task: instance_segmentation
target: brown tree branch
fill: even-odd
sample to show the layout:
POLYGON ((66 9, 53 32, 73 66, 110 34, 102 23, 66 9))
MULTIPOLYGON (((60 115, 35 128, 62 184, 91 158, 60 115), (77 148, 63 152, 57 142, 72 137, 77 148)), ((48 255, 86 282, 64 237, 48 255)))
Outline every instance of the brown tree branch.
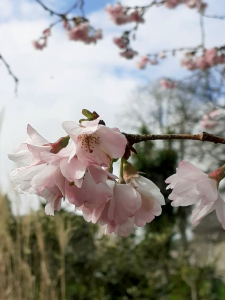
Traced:
POLYGON ((221 137, 205 132, 204 132, 200 134, 155 134, 150 135, 140 134, 142 135, 136 134, 131 134, 123 133, 127 139, 130 145, 141 142, 145 142, 151 140, 196 140, 200 141, 205 142, 205 141, 214 143, 215 144, 225 144, 225 137, 221 137))
POLYGON ((17 94, 18 88, 18 84, 19 80, 12 71, 9 64, 7 62, 1 54, 0 55, 0 59, 3 63, 8 71, 9 74, 13 79, 15 83, 15 94, 17 94))

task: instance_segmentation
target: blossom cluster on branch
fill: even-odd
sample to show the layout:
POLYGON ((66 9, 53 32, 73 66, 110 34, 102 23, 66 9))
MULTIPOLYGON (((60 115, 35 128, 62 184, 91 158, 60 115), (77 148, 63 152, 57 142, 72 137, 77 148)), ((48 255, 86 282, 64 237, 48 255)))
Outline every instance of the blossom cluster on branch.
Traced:
MULTIPOLYGON (((207 140, 200 135, 191 136, 185 135, 151 136, 120 133, 120 129, 107 127, 101 117, 95 112, 83 110, 83 113, 87 119, 81 119, 79 124, 72 121, 63 122, 62 126, 68 135, 59 139, 54 143, 50 143, 28 124, 27 131, 29 138, 15 149, 14 153, 9 155, 10 159, 24 165, 11 171, 10 177, 18 192, 38 195, 46 199, 45 211, 47 215, 54 215, 54 210, 60 210, 62 200, 66 198, 76 209, 82 211, 85 221, 106 225, 106 233, 116 233, 122 236, 128 236, 135 228, 144 226, 162 213, 161 206, 165 204, 165 200, 159 189, 153 182, 139 174, 128 160, 132 152, 137 153, 133 147, 133 143, 155 139, 168 139, 179 138, 199 140, 207 140), (119 178, 113 174, 113 165, 120 157, 120 174, 119 178)), ((183 206, 198 204, 197 208, 193 211, 192 223, 195 224, 214 209, 225 230, 225 205, 218 191, 218 184, 224 177, 225 165, 209 174, 205 174, 189 163, 184 161, 179 164, 176 174, 169 177, 166 181, 173 190, 169 197, 173 206, 183 206)), ((224 143, 224 139, 208 134, 207 141, 224 143)))
POLYGON ((49 215, 54 215, 54 210, 60 210, 62 199, 67 198, 77 209, 81 210, 86 221, 106 225, 106 232, 110 233, 114 232, 122 236, 128 236, 133 230, 134 226, 142 227, 162 213, 161 205, 165 204, 163 196, 157 186, 149 180, 139 175, 123 157, 130 151, 126 149, 127 141, 125 135, 121 134, 118 128, 110 128, 105 126, 101 118, 95 113, 84 110, 83 112, 88 120, 80 120, 80 124, 70 121, 63 122, 63 128, 69 134, 54 143, 50 143, 40 135, 29 124, 27 128, 29 139, 17 147, 14 154, 10 154, 8 158, 25 165, 11 171, 10 177, 18 192, 38 195, 46 199, 47 203, 44 211, 49 215), (121 175, 119 180, 112 172, 113 164, 118 158, 121 158, 121 175))

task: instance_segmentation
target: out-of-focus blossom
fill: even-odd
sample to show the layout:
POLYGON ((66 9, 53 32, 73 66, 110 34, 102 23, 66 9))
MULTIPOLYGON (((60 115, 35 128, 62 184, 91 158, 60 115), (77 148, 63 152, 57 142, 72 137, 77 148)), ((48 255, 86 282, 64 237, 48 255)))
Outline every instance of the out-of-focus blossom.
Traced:
POLYGON ((136 65, 139 69, 145 69, 147 64, 149 61, 149 57, 148 56, 144 56, 140 59, 141 60, 137 62, 136 65))
POLYGON ((217 50, 216 48, 212 48, 207 50, 206 50, 204 55, 205 57, 205 59, 210 66, 213 66, 217 64, 218 62, 217 50))
POLYGON ((160 82, 162 87, 164 87, 166 89, 173 89, 177 86, 176 82, 172 81, 174 80, 168 79, 162 79, 160 82))
POLYGON ((197 57, 196 60, 196 67, 204 71, 208 69, 209 67, 210 69, 210 66, 208 62, 207 61, 204 56, 200 57, 197 57))
POLYGON ((47 48, 47 39, 45 38, 46 39, 36 40, 32 42, 35 49, 38 50, 43 50, 46 46, 47 48))
POLYGON ((216 127, 219 123, 218 121, 224 114, 224 112, 220 109, 216 110, 215 110, 203 115, 202 118, 201 122, 200 120, 200 125, 204 128, 208 129, 212 129, 216 127))
POLYGON ((179 0, 178 0, 166 0, 164 3, 165 6, 170 9, 174 8, 181 3, 179 3, 179 0))
POLYGON ((197 69, 196 62, 191 58, 187 56, 185 58, 181 60, 181 65, 187 69, 188 70, 195 70, 197 69))
POLYGON ((113 37, 113 42, 121 49, 125 49, 126 48, 128 43, 127 42, 124 38, 119 38, 115 37, 114 39, 113 37))
POLYGON ((118 3, 113 6, 107 3, 106 10, 109 15, 111 19, 115 24, 120 25, 132 22, 141 23, 145 22, 144 21, 144 20, 141 13, 136 9, 133 12, 129 13, 125 7, 124 7, 119 3, 118 3))
POLYGON ((81 22, 77 24, 75 24, 75 26, 73 28, 67 31, 68 32, 68 36, 70 40, 78 41, 82 41, 87 44, 94 43, 98 42, 97 41, 97 40, 102 39, 102 32, 101 30, 97 30, 93 31, 88 22, 81 22))
POLYGON ((204 173, 194 166, 188 162, 184 161, 179 163, 176 174, 169 177, 166 181, 169 185, 167 188, 173 189, 172 193, 169 195, 169 199, 172 200, 172 206, 186 206, 194 204, 197 204, 197 207, 193 210, 191 220, 192 224, 196 225, 201 219, 214 210, 216 210, 216 212, 218 219, 222 224, 222 225, 225 230, 225 204, 218 192, 218 185, 220 180, 224 178, 224 166, 218 169, 209 174, 204 173))
POLYGON ((135 56, 138 55, 138 52, 131 49, 127 49, 126 51, 120 53, 121 56, 127 59, 131 59, 135 56))

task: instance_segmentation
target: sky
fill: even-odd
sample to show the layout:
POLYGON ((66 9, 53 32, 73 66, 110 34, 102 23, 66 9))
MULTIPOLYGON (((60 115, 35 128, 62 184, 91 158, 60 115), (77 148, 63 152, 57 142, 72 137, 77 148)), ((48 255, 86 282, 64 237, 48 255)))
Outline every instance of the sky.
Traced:
MULTIPOLYGON (((4 118, 2 126, 0 145, 0 181, 3 192, 11 192, 12 187, 9 178, 9 171, 15 167, 14 163, 8 160, 7 154, 12 152, 15 147, 26 139, 26 125, 30 124, 49 141, 53 142, 65 134, 61 126, 62 122, 68 120, 78 121, 81 117, 81 112, 83 108, 94 110, 103 115, 107 125, 113 127, 120 125, 118 118, 126 102, 130 99, 133 91, 140 85, 147 84, 164 76, 178 79, 191 74, 180 67, 179 62, 180 57, 173 57, 166 59, 158 66, 150 66, 142 72, 136 68, 135 63, 138 59, 128 61, 120 57, 118 48, 112 43, 112 37, 120 36, 123 30, 130 28, 134 25, 117 26, 111 22, 105 11, 106 3, 115 3, 115 1, 91 0, 85 0, 85 8, 86 16, 96 29, 102 28, 104 38, 95 45, 85 45, 81 43, 69 41, 65 32, 60 24, 54 27, 47 48, 42 51, 36 51, 32 46, 32 41, 38 38, 54 19, 33 0, 0 0, 0 52, 9 63, 13 71, 19 79, 18 96, 14 92, 14 82, 1 62, 0 65, 0 110, 4 110, 4 118)), ((145 18, 145 24, 141 25, 135 41, 132 41, 132 47, 142 55, 170 48, 185 46, 194 46, 199 45, 201 36, 199 25, 199 16, 196 12, 182 5, 172 11, 163 7, 150 9, 145 18)), ((225 21, 207 19, 205 23, 206 37, 206 47, 219 46, 224 44, 224 39, 221 28, 225 21)), ((224 0, 209 0, 208 14, 218 14, 225 15, 224 0)), ((73 1, 43 0, 45 4, 57 11, 62 12, 70 7, 73 1)), ((149 4, 148 0, 123 0, 122 4, 131 6, 149 4)), ((122 132, 127 128, 121 128, 122 132)))

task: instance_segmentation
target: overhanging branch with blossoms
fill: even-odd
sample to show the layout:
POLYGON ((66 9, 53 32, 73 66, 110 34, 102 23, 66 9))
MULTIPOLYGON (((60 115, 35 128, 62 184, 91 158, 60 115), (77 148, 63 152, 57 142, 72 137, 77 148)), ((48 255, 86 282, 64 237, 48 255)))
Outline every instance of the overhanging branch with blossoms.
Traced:
MULTIPOLYGON (((138 135, 121 133, 118 128, 109 128, 97 113, 83 110, 84 119, 79 120, 79 124, 72 121, 63 122, 62 126, 68 135, 59 139, 55 143, 51 143, 41 136, 35 129, 28 125, 27 130, 30 139, 17 147, 15 153, 8 155, 11 160, 24 164, 24 166, 11 171, 10 177, 18 192, 34 194, 43 197, 46 201, 45 211, 47 215, 54 215, 54 210, 60 210, 62 201, 66 199, 78 210, 82 211, 85 221, 97 223, 101 226, 105 225, 107 233, 116 233, 122 236, 127 236, 133 232, 136 227, 142 227, 151 222, 162 213, 162 206, 166 204, 164 197, 157 186, 153 182, 139 174, 128 160, 132 152, 136 152, 132 144, 153 140, 161 140, 184 139, 204 141, 225 144, 225 138, 216 136, 205 132, 196 135, 180 134, 156 135, 138 135), (119 179, 113 172, 113 164, 121 158, 119 179)), ((191 220, 194 225, 209 213, 215 210, 219 221, 225 230, 225 205, 218 191, 219 182, 225 177, 225 165, 209 174, 205 174, 188 162, 182 161, 177 169, 177 173, 169 177, 166 182, 173 191, 169 196, 173 206, 185 206, 195 204, 199 205, 193 211, 191 220)))

